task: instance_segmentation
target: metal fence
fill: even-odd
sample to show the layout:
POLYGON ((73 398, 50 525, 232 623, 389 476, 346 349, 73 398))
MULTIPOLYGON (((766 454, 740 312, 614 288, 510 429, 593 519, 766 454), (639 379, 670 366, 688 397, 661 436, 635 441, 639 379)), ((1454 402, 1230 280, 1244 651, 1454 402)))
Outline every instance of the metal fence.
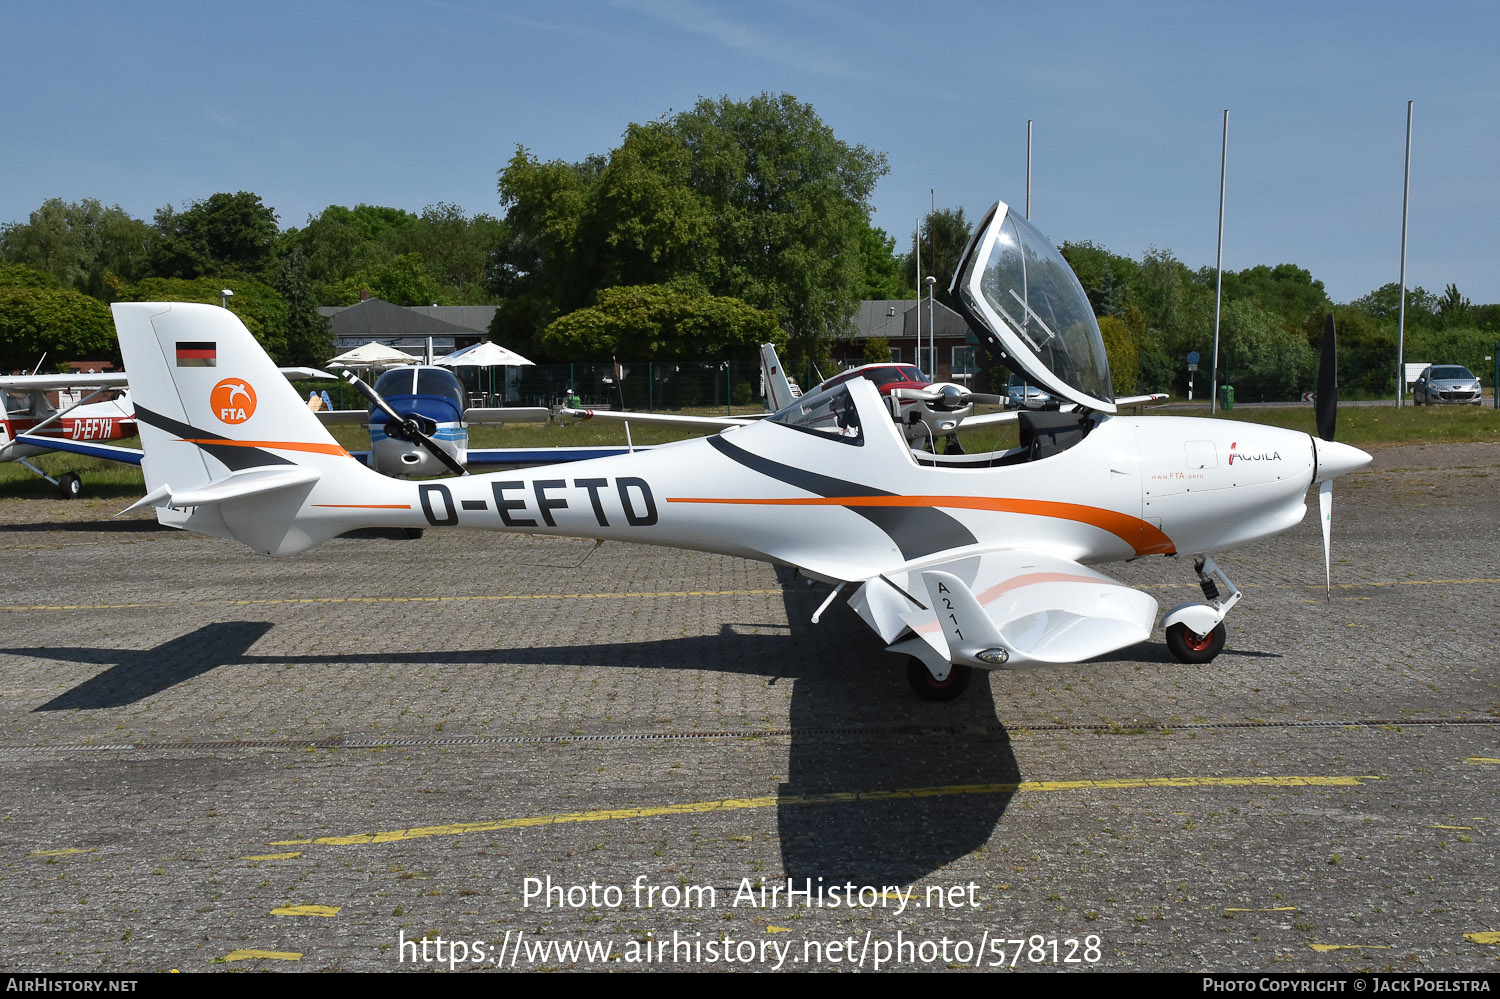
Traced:
MULTIPOLYGON (((764 411, 759 363, 737 362, 642 361, 634 362, 582 364, 545 364, 503 369, 461 370, 460 377, 476 402, 492 405, 556 407, 565 403, 570 390, 579 397, 584 408, 646 411, 709 409, 727 413, 764 411)), ((819 371, 808 362, 788 367, 788 374, 804 388, 820 382, 819 371)))

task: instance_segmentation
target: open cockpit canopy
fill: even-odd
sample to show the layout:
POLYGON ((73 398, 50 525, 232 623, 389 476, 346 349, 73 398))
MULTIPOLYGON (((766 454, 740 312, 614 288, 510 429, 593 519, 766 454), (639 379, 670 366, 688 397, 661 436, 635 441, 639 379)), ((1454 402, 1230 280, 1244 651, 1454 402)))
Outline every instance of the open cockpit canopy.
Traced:
POLYGON ((1013 214, 1005 203, 999 202, 989 211, 974 232, 949 291, 990 352, 1034 384, 1090 410, 1114 413, 1115 407, 1108 361, 1100 331, 1082 286, 1056 247, 1026 220, 1013 214))

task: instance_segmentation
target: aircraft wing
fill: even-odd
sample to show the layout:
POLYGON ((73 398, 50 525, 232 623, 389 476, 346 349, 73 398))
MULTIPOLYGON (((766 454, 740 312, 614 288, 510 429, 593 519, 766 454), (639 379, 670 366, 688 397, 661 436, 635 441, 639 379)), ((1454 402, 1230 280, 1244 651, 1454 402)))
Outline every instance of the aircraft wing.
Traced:
POLYGON ((54 451, 70 452, 127 464, 140 465, 144 453, 140 450, 87 441, 76 441, 65 438, 20 434, 15 439, 17 444, 43 448, 54 451))
MULTIPOLYGON (((968 428, 1014 421, 1021 410, 1015 409, 988 414, 966 417, 960 425, 964 428, 968 428)), ((1123 407, 1142 406, 1169 398, 1169 393, 1153 393, 1144 395, 1116 398, 1114 401, 1117 408, 1123 407)), ((1059 412, 1073 412, 1079 407, 1075 404, 1069 403, 1059 407, 1059 412)))
POLYGON ((127 375, 123 372, 104 373, 79 373, 0 376, 0 389, 12 389, 24 391, 49 391, 72 388, 98 388, 127 385, 127 375))
MULTIPOLYGON (((633 449, 623 445, 613 446, 583 447, 555 447, 476 449, 469 449, 465 456, 467 465, 492 469, 519 468, 613 456, 626 453, 633 449)), ((370 466, 370 451, 352 452, 352 456, 370 466)), ((654 445, 633 447, 636 452, 651 450, 654 445)))
POLYGON ((642 451, 651 450, 653 446, 637 446, 633 448, 622 445, 612 446, 547 447, 523 448, 469 449, 466 455, 467 464, 481 466, 527 467, 537 465, 585 460, 642 451))
POLYGON ((557 415, 567 417, 581 422, 592 419, 600 419, 608 421, 681 427, 697 427, 707 431, 754 424, 763 416, 748 418, 720 417, 708 417, 645 413, 624 411, 574 409, 561 407, 556 411, 557 415))
POLYGON ((1170 398, 1168 393, 1152 393, 1144 395, 1116 398, 1114 401, 1117 407, 1130 406, 1140 406, 1170 398))
POLYGON ((502 407, 498 408, 471 408, 464 411, 463 422, 470 425, 497 425, 520 422, 546 423, 550 421, 551 413, 546 407, 502 407))
POLYGON ((930 563, 915 563, 866 579, 850 599, 850 605, 893 649, 927 660, 964 663, 984 667, 1080 662, 1148 639, 1159 608, 1154 598, 1075 561, 1042 552, 1023 549, 1001 549, 930 563))
POLYGON ((319 410, 315 411, 315 415, 325 426, 332 425, 349 425, 364 424, 368 422, 368 409, 346 410, 319 410))
POLYGON ((970 416, 963 419, 960 429, 1004 423, 1017 421, 1020 410, 1006 410, 1000 412, 970 416))

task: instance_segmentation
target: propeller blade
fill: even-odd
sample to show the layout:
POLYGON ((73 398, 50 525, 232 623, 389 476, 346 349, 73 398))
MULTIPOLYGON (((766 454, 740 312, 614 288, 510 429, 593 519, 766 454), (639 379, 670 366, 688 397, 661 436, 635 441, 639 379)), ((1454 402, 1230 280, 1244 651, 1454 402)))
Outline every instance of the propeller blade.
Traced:
POLYGON ((1325 561, 1325 599, 1331 600, 1331 572, 1330 545, 1332 505, 1332 479, 1321 483, 1319 494, 1319 503, 1325 561))
POLYGON ((370 386, 356 375, 352 369, 346 367, 342 367, 337 370, 338 376, 363 395, 370 403, 378 408, 392 420, 402 424, 406 422, 405 418, 392 407, 370 386))
POLYGON ((1337 409, 1337 359, 1334 316, 1328 313, 1323 340, 1316 385, 1315 415, 1318 434, 1325 442, 1334 440, 1337 409))
POLYGON ((1007 396, 988 393, 971 392, 968 397, 973 403, 981 404, 1003 406, 1007 406, 1007 396))
POLYGON ((349 368, 339 368, 337 374, 363 395, 375 406, 401 427, 402 433, 421 445, 456 475, 467 475, 468 471, 444 448, 422 431, 416 420, 395 410, 388 402, 349 368))

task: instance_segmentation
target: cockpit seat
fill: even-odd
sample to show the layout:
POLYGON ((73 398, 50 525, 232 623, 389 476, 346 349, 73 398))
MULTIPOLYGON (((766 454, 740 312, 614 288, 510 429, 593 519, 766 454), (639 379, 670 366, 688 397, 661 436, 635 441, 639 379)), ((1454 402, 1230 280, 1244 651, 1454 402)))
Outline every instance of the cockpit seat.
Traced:
POLYGON ((1019 435, 1020 445, 1028 460, 1036 460, 1060 453, 1081 441, 1087 433, 1091 424, 1086 414, 1074 412, 1041 411, 1025 410, 1018 413, 1019 435))

